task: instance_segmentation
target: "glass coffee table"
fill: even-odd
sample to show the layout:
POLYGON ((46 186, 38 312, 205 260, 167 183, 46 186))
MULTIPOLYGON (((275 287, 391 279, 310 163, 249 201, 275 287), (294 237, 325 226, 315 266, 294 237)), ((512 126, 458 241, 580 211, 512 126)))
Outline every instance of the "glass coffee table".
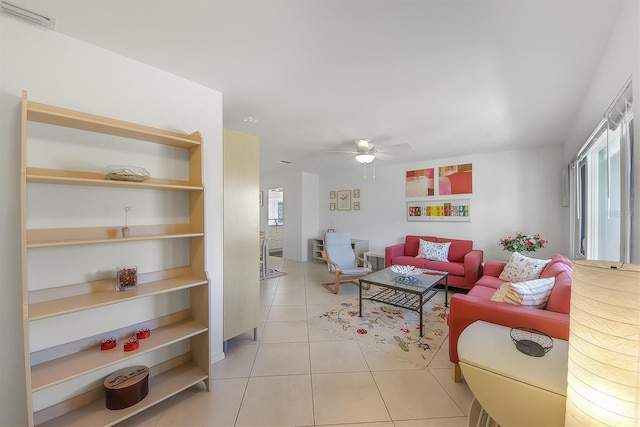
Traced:
POLYGON ((420 274, 412 276, 406 276, 393 272, 391 268, 387 268, 358 279, 360 283, 359 290, 359 316, 362 317, 362 299, 384 303, 418 312, 420 317, 420 337, 423 337, 423 317, 422 308, 424 304, 435 296, 439 290, 434 287, 444 281, 445 291, 445 307, 448 307, 448 273, 439 271, 429 270, 425 270, 420 274), (368 284, 383 288, 379 292, 372 296, 363 298, 362 293, 362 284, 368 284))

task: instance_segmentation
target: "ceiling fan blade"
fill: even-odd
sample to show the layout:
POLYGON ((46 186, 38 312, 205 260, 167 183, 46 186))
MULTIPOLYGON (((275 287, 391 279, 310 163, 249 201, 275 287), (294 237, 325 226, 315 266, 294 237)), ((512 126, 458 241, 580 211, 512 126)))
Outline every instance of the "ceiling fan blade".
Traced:
POLYGON ((397 144, 379 147, 377 148, 376 153, 394 153, 406 150, 411 148, 411 145, 407 143, 403 143, 401 144, 397 144))
POLYGON ((353 154, 357 154, 360 153, 356 151, 340 150, 326 150, 325 153, 344 153, 353 154))
POLYGON ((390 155, 382 152, 376 152, 375 155, 376 159, 385 160, 391 160, 393 156, 390 155))

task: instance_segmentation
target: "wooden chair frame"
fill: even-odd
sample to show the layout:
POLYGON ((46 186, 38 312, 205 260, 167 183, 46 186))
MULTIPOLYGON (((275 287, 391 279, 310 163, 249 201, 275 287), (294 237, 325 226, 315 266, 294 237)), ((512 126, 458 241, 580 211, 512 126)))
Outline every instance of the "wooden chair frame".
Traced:
MULTIPOLYGON (((347 282, 352 283, 357 286, 360 286, 358 279, 372 273, 369 273, 358 275, 344 275, 340 269, 339 265, 331 260, 328 256, 324 247, 321 252, 322 258, 330 265, 334 267, 335 271, 329 271, 329 275, 334 275, 334 282, 325 283, 321 284, 332 293, 337 294, 340 287, 340 283, 344 283, 347 282)), ((370 262, 362 258, 358 257, 354 249, 354 256, 358 261, 362 262, 362 266, 372 269, 372 266, 370 262)), ((367 284, 362 288, 366 290, 370 289, 370 284, 367 284)))

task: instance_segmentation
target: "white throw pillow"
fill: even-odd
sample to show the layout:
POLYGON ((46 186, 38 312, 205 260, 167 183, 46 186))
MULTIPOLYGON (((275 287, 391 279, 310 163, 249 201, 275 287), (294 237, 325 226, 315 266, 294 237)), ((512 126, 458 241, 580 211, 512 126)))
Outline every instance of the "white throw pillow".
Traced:
POLYGON ((426 258, 430 260, 448 262, 448 255, 451 242, 442 243, 438 243, 427 241, 420 239, 420 245, 419 252, 416 258, 426 258))
POLYGON ((539 279, 516 283, 503 283, 493 295, 491 299, 493 301, 503 302, 515 305, 520 305, 535 308, 543 309, 546 305, 547 301, 555 283, 555 276, 554 277, 539 279))
POLYGON ((520 282, 530 280, 538 279, 545 267, 551 260, 543 260, 530 258, 517 252, 514 252, 498 278, 507 282, 520 282))

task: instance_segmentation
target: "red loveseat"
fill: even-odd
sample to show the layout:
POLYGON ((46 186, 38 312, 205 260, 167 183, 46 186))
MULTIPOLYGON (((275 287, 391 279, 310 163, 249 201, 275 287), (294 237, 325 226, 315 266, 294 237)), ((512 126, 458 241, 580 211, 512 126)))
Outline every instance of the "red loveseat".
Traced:
POLYGON ((560 254, 555 254, 542 271, 540 278, 555 277, 555 283, 544 309, 533 308, 500 302, 491 301, 492 296, 505 280, 498 279, 507 262, 489 261, 484 264, 484 275, 467 294, 456 294, 451 297, 448 316, 449 334, 449 358, 453 365, 453 379, 457 382, 461 381, 461 375, 457 350, 458 339, 463 330, 474 322, 480 320, 509 327, 528 327, 537 329, 553 337, 564 340, 568 340, 569 332, 569 314, 572 276, 573 270, 571 260, 560 254))
POLYGON ((473 242, 469 240, 462 240, 436 237, 432 236, 421 236, 407 235, 403 244, 392 245, 385 248, 385 268, 394 265, 407 265, 421 268, 449 272, 448 285, 453 287, 467 289, 472 288, 482 273, 483 250, 473 249, 473 242), (444 243, 451 242, 448 255, 448 262, 442 261, 434 261, 424 258, 417 258, 421 239, 437 243, 444 243))

